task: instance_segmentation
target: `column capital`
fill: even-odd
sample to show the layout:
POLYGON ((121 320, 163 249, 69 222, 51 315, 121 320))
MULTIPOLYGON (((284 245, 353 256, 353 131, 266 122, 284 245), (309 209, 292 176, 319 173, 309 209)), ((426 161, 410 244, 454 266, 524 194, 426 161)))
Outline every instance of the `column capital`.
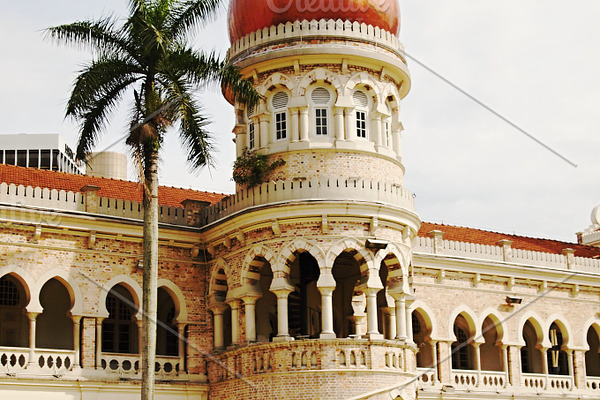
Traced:
POLYGON ((32 321, 36 320, 37 316, 41 313, 37 312, 27 312, 26 314, 29 320, 32 321))
POLYGON ((332 274, 321 274, 318 279, 316 285, 319 290, 327 288, 335 289, 337 283, 334 278, 332 274))
POLYGON ((208 305, 209 310, 213 312, 213 314, 223 314, 227 307, 227 304, 223 303, 213 303, 208 305))
POLYGON ((236 298, 225 299, 225 303, 229 305, 229 306, 233 311, 234 309, 236 310, 240 308, 241 306, 240 302, 243 300, 236 298))

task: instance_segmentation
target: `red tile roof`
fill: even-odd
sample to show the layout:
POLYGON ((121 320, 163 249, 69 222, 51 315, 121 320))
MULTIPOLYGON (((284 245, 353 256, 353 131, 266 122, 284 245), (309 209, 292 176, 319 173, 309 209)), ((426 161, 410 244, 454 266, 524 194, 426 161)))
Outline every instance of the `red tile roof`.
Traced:
POLYGON ((505 239, 512 241, 512 248, 549 253, 562 254, 563 249, 570 248, 575 250, 575 256, 591 258, 596 257, 600 257, 600 248, 592 246, 588 246, 554 240, 528 237, 482 230, 473 228, 463 227, 432 223, 423 222, 419 231, 418 235, 425 238, 433 230, 438 230, 444 232, 443 239, 453 241, 483 244, 486 245, 496 245, 500 240, 505 239))
MULTIPOLYGON (((72 174, 29 168, 0 164, 0 182, 18 185, 46 188, 76 192, 81 192, 81 188, 87 185, 99 186, 98 195, 102 197, 142 202, 142 190, 140 185, 136 182, 72 174)), ((182 201, 189 199, 216 203, 226 196, 225 194, 197 191, 198 190, 159 186, 159 204, 166 206, 181 206, 182 201)))

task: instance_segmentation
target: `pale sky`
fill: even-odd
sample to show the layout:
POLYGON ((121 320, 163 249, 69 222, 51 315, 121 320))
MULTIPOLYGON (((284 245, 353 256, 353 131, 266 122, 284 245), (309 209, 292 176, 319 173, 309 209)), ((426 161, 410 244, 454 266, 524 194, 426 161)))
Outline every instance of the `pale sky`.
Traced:
MULTIPOLYGON (((486 104, 579 166, 574 168, 415 63, 409 62, 413 87, 402 104, 404 162, 406 169, 405 186, 416 195, 417 211, 423 220, 574 242, 576 232, 589 227, 591 209, 600 202, 600 136, 598 132, 600 97, 600 53, 597 49, 600 38, 600 3, 584 0, 490 0, 479 2, 464 0, 400 0, 402 15, 401 38, 409 54, 486 104)), ((86 51, 59 47, 43 39, 42 28, 110 14, 124 16, 127 0, 30 0, 22 2, 4 2, 0 16, 0 46, 1 106, 0 133, 59 133, 73 145, 77 136, 77 124, 64 118, 65 104, 78 69, 91 56, 86 51)), ((190 175, 183 161, 185 157, 175 134, 170 135, 165 145, 161 167, 161 184, 227 193, 234 191, 231 173, 235 152, 231 130, 234 124, 233 110, 217 90, 200 95, 214 122, 211 128, 216 140, 218 167, 212 170, 190 175)), ((196 45, 223 52, 227 49, 226 14, 223 10, 219 19, 196 36, 196 45)), ((122 135, 127 125, 125 108, 115 115, 98 148, 102 149, 122 135)), ((123 145, 112 150, 127 151, 123 145)))

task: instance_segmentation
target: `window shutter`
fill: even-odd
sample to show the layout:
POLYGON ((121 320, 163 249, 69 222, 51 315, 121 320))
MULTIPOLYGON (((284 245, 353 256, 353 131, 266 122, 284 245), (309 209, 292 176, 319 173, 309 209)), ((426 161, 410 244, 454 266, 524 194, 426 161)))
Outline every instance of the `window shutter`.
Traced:
POLYGON ((287 93, 283 92, 278 92, 273 96, 272 101, 273 108, 277 110, 286 108, 289 101, 289 97, 287 93))
POLYGON ((353 95, 353 100, 355 105, 362 107, 367 107, 368 105, 368 101, 367 97, 365 93, 361 91, 355 91, 353 95))
POLYGON ((328 104, 330 100, 330 92, 326 89, 321 87, 317 87, 319 88, 314 89, 311 94, 311 99, 313 103, 321 105, 328 104))

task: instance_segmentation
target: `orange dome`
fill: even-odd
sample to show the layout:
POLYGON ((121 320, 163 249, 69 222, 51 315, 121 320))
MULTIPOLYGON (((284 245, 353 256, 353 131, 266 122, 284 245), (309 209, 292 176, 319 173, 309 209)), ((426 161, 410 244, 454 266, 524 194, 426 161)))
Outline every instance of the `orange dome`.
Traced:
POLYGON ((293 22, 297 20, 304 20, 337 19, 354 21, 378 27, 394 34, 398 34, 399 26, 399 8, 396 0, 231 0, 229 11, 229 35, 231 44, 244 36, 260 29, 281 23, 293 22))

